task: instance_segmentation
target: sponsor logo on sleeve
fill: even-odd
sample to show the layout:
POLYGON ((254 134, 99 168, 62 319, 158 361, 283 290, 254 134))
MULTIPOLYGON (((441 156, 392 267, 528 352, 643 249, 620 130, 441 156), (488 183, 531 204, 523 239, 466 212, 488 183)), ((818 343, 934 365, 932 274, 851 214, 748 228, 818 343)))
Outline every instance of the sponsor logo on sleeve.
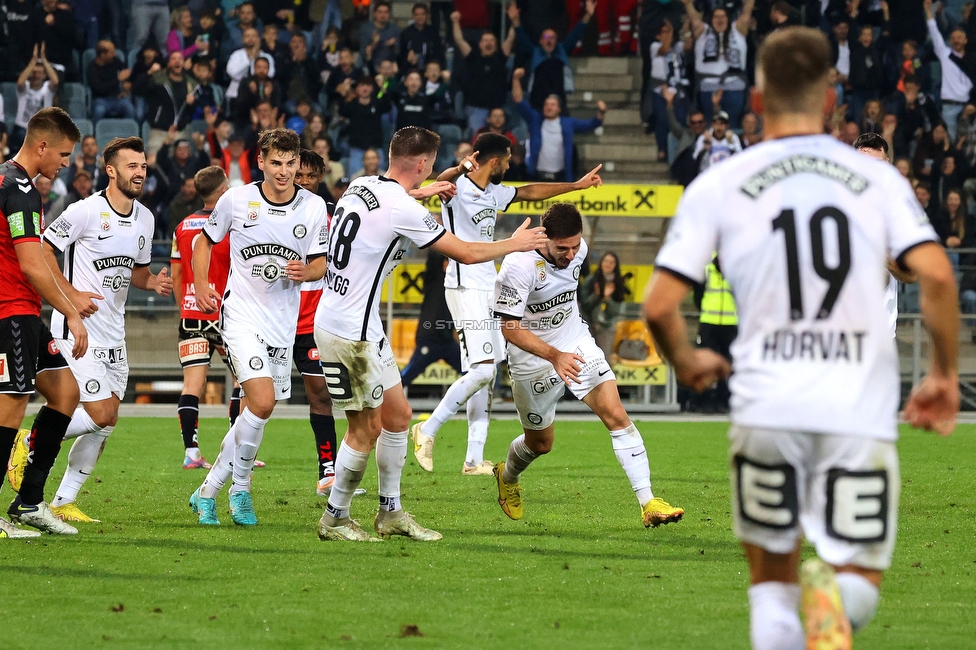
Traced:
POLYGON ((32 212, 32 219, 34 231, 36 233, 41 233, 41 215, 37 212, 32 212))
POLYGON ((505 308, 510 308, 519 305, 522 301, 516 289, 506 285, 500 285, 499 294, 495 301, 496 305, 505 308))
POLYGON ((25 222, 23 212, 17 212, 7 216, 11 237, 22 237, 26 236, 25 222))
POLYGON ((433 216, 428 211, 423 218, 424 225, 429 231, 433 231, 437 230, 441 227, 440 225, 433 216))
POLYGON ((63 218, 58 218, 48 227, 47 231, 52 233, 59 238, 68 238, 70 234, 71 224, 63 218))

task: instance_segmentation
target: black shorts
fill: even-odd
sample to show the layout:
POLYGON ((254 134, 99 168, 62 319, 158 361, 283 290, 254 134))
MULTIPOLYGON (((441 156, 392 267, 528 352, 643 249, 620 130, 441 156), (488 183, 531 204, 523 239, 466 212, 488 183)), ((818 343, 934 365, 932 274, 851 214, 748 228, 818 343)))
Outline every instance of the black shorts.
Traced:
POLYGON ((68 369, 68 365, 54 340, 50 330, 40 317, 28 315, 0 319, 0 393, 27 395, 35 393, 35 380, 38 373, 45 371, 68 369))
POLYGON ((181 366, 185 368, 202 365, 209 365, 214 352, 219 353, 223 361, 227 364, 227 354, 218 325, 216 321, 189 319, 181 319, 179 327, 179 355, 181 366))
POLYGON ((303 334, 301 335, 296 335, 293 351, 293 355, 296 367, 302 375, 322 376, 323 372, 320 363, 318 349, 312 334, 303 334))

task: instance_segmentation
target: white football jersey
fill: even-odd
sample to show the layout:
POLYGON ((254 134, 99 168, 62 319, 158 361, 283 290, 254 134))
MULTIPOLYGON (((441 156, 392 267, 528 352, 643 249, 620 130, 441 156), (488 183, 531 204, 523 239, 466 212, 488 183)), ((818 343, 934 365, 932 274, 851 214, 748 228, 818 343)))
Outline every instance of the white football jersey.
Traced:
POLYGON ((230 235, 230 272, 221 309, 221 329, 244 330, 256 333, 270 346, 284 348, 294 344, 300 301, 300 283, 288 280, 283 269, 289 260, 308 261, 326 254, 328 231, 326 205, 322 198, 296 186, 296 193, 290 202, 274 203, 266 199, 258 182, 228 190, 218 201, 202 232, 214 243, 230 235))
POLYGON ((421 249, 429 247, 447 232, 424 207, 411 198, 400 184, 381 175, 355 179, 338 201, 330 229, 328 270, 325 287, 315 317, 315 326, 346 340, 379 342, 386 338, 379 311, 381 288, 384 280, 400 262, 411 240, 421 249))
MULTIPOLYGON (((151 248, 156 219, 151 211, 137 201, 133 202, 132 211, 126 215, 119 214, 110 205, 103 190, 85 199, 73 203, 45 230, 44 240, 63 255, 64 276, 76 289, 101 295, 105 299, 96 301, 99 310, 84 321, 88 334, 90 347, 117 347, 125 341, 125 304, 134 266, 148 266, 151 260, 151 248)), ((55 310, 52 315, 52 332, 56 338, 69 339, 66 318, 55 310)))
MULTIPOLYGON (((579 311, 577 295, 581 267, 585 260, 588 248, 585 241, 581 239, 581 248, 567 268, 559 269, 547 260, 538 251, 511 253, 504 259, 496 280, 493 310, 496 315, 520 319, 523 326, 549 345, 564 352, 574 351, 582 337, 590 337, 589 330, 579 311)), ((513 379, 528 379, 552 368, 549 362, 509 343, 507 347, 510 373, 513 379)))
POLYGON ((739 311, 738 337, 731 347, 734 371, 731 381, 733 423, 746 426, 896 439, 899 392, 899 367, 879 280, 887 255, 897 260, 915 245, 938 240, 908 182, 890 164, 874 161, 827 135, 793 136, 761 143, 698 176, 684 194, 656 262, 657 266, 687 280, 700 283, 713 252, 717 250, 722 273, 731 286, 739 311))
MULTIPOLYGON (((493 242, 497 211, 505 211, 516 198, 517 188, 496 184, 489 184, 483 190, 465 174, 456 180, 457 193, 449 201, 442 203, 442 216, 445 227, 461 240, 473 242, 493 242)), ((471 265, 465 265, 453 260, 448 263, 444 285, 447 289, 461 287, 471 289, 494 290, 496 271, 494 260, 471 265)))

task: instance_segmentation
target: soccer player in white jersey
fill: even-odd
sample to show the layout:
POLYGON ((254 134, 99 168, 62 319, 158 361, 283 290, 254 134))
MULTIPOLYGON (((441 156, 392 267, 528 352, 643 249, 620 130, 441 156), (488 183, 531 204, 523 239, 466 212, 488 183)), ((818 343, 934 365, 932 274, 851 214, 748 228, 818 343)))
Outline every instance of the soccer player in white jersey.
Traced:
MULTIPOLYGON (((490 419, 490 398, 495 379, 496 364, 504 359, 504 344, 497 320, 491 310, 496 272, 494 260, 469 266, 454 261, 449 263, 445 279, 445 296, 461 343, 463 375, 449 388, 429 419, 412 427, 415 457, 424 470, 433 471, 433 447, 438 430, 467 403, 468 443, 462 475, 491 475, 493 463, 482 458, 490 419)), ((493 242, 497 214, 518 200, 541 201, 569 192, 601 185, 598 166, 574 183, 533 183, 516 188, 501 184, 511 159, 511 141, 503 135, 487 133, 480 136, 475 143, 475 154, 439 175, 438 180, 456 182, 457 194, 442 204, 443 223, 449 232, 464 240, 493 242)))
POLYGON ((315 317, 315 338, 334 407, 346 410, 348 429, 336 458, 336 476, 325 512, 319 522, 319 535, 322 540, 375 541, 349 516, 352 494, 362 479, 371 450, 376 446, 380 508, 373 525, 380 536, 402 535, 426 542, 442 538, 440 533, 419 526, 400 504, 400 479, 406 458, 411 409, 404 395, 397 366, 379 316, 380 288, 385 278, 395 269, 411 241, 421 248, 431 247, 448 257, 466 264, 484 262, 518 250, 532 250, 547 241, 541 228, 528 228, 529 219, 507 240, 496 242, 466 242, 451 234, 423 207, 411 199, 438 193, 443 200, 453 195, 454 184, 440 181, 418 190, 432 170, 440 140, 436 133, 417 127, 405 127, 396 132, 390 144, 390 166, 385 176, 357 178, 339 199, 331 227, 326 285, 315 317))
POLYGON ((641 435, 621 404, 613 372, 603 352, 594 340, 579 311, 577 296, 581 266, 585 261, 588 246, 582 238, 582 218, 576 207, 567 203, 557 203, 548 208, 540 220, 549 238, 546 245, 532 251, 513 254, 505 258, 495 283, 492 308, 501 320, 501 331, 507 343, 513 394, 524 433, 512 441, 505 461, 492 467, 498 484, 498 502, 505 514, 515 521, 523 517, 520 476, 537 457, 549 453, 553 443, 556 406, 566 386, 597 415, 608 429, 615 454, 635 492, 642 510, 642 521, 646 527, 680 521, 684 509, 674 507, 652 493, 648 458, 641 435))
POLYGON ((910 397, 904 411, 909 423, 947 435, 954 429, 959 402, 957 354, 959 311, 953 270, 911 188, 891 165, 873 161, 823 132, 821 111, 828 83, 830 48, 822 32, 793 26, 768 35, 757 56, 757 87, 764 96, 766 141, 703 173, 686 189, 659 255, 644 309, 658 345, 683 383, 699 391, 731 371, 728 362, 716 353, 691 347, 678 308, 692 284, 703 281, 703 270, 715 250, 739 308, 739 335, 732 346, 730 462, 734 532, 743 544, 750 567, 751 640, 754 648, 851 648, 851 631, 865 627, 877 609, 882 572, 890 566, 895 539, 900 480, 896 447, 900 372, 877 280, 887 255, 919 276, 922 312, 933 341, 929 372, 910 397), (812 543, 818 556, 799 566, 801 533, 812 543), (798 613, 802 601, 807 624, 805 634, 798 613))
MULTIPOLYGON (((81 404, 75 411, 64 438, 76 438, 69 453, 67 469, 52 504, 54 514, 65 521, 98 522, 79 509, 75 502, 79 492, 92 471, 109 436, 117 425, 120 402, 124 396, 128 377, 128 367, 125 339, 125 303, 130 285, 165 296, 172 294, 173 284, 166 268, 154 275, 149 268, 155 219, 151 211, 136 200, 142 193, 147 167, 143 141, 137 137, 113 139, 104 149, 103 158, 109 180, 106 190, 73 204, 46 229, 44 236, 46 254, 54 265, 53 251, 64 254, 64 276, 77 291, 100 292, 104 299, 88 321, 89 349, 81 359, 67 359, 80 389, 81 404)), ((72 340, 63 315, 55 311, 52 316, 52 331, 62 349, 70 349, 72 340)))
POLYGON ((258 164, 265 176, 264 181, 230 189, 218 201, 194 248, 193 263, 198 307, 205 313, 214 313, 220 300, 220 328, 234 372, 243 389, 246 405, 224 438, 220 452, 203 484, 190 496, 190 505, 203 525, 217 525, 215 496, 232 477, 229 500, 232 520, 239 525, 257 525, 250 490, 250 476, 266 424, 277 402, 290 396, 292 355, 303 282, 318 280, 324 275, 328 222, 325 201, 294 183, 300 163, 300 140, 294 132, 280 127, 265 132, 260 136, 258 164), (231 271, 224 296, 219 295, 206 283, 212 246, 230 236, 231 271))
MULTIPOLYGON (((913 272, 902 270, 894 260, 889 257, 886 261, 886 272, 883 277, 885 286, 884 300, 893 339, 897 333, 898 307, 898 281, 913 285, 917 280, 917 275, 913 272)), ((888 144, 880 135, 869 132, 858 137, 853 144, 854 148, 864 154, 877 160, 888 161, 888 144)))

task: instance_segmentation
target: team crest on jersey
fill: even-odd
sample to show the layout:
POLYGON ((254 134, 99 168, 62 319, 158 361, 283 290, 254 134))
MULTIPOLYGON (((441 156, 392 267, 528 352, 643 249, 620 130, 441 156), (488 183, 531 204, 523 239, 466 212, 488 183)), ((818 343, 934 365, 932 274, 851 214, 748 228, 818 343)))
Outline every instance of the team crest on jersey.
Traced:
POLYGON ((543 260, 536 260, 536 267, 537 277, 539 282, 543 282, 547 279, 546 262, 543 260))
POLYGON ((302 239, 306 236, 307 232, 306 228, 303 224, 299 224, 294 227, 293 231, 293 235, 298 239, 302 239))
POLYGON ((247 210, 247 220, 252 222, 257 220, 259 215, 260 206, 260 202, 249 202, 247 210))
POLYGON ((113 276, 103 278, 101 287, 109 289, 114 292, 117 293, 123 289, 127 288, 130 284, 130 278, 125 275, 119 273, 113 276))
POLYGON ((110 214, 107 212, 100 212, 100 227, 102 231, 108 231, 111 226, 110 214))
POLYGON ((256 370, 261 370, 264 364, 262 359, 257 356, 253 356, 249 361, 249 365, 251 369, 256 370))
POLYGON ((96 394, 100 389, 100 384, 96 379, 91 379, 86 382, 85 387, 86 392, 90 394, 96 394))
POLYGON ((378 400, 382 396, 383 392, 382 386, 375 386, 372 392, 372 397, 374 400, 378 400))
POLYGON ((273 283, 283 275, 283 268, 274 261, 269 261, 262 265, 256 265, 252 267, 252 277, 259 277, 269 283, 273 283))
POLYGON ((140 250, 143 250, 146 244, 146 240, 145 236, 140 236, 138 240, 138 246, 140 250))
POLYGON ((540 425, 544 419, 540 415, 536 413, 531 412, 527 414, 527 418, 529 422, 535 425, 540 425))
POLYGON ((580 276, 581 270, 580 266, 576 266, 573 271, 573 274, 574 280, 578 280, 580 276))

